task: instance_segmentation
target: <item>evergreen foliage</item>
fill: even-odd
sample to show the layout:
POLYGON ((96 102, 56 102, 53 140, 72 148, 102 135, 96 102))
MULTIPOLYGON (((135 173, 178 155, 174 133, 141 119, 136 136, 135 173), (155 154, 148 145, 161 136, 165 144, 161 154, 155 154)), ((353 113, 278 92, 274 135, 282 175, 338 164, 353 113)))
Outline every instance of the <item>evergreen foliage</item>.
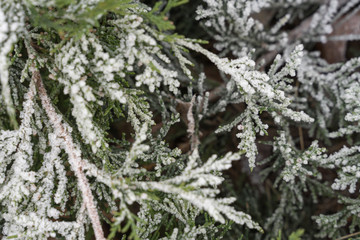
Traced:
POLYGON ((334 29, 356 15, 360 7, 360 0, 326 0, 205 0, 201 1, 175 0, 145 1, 127 0, 0 0, 0 238, 9 239, 278 239, 336 238, 360 231, 358 180, 360 176, 360 92, 359 57, 331 64, 316 50, 318 45, 331 41, 352 41, 360 39, 357 32, 333 35, 334 29), (207 41, 180 35, 191 30, 197 32, 207 41))

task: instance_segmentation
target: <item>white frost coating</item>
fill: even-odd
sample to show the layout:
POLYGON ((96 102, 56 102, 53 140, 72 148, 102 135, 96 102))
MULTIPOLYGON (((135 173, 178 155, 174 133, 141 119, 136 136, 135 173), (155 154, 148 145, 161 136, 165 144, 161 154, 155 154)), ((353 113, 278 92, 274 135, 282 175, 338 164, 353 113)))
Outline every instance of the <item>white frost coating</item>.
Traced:
POLYGON ((298 78, 301 83, 299 91, 303 93, 305 97, 315 99, 317 103, 316 108, 317 120, 322 132, 328 137, 333 138, 340 136, 349 135, 353 133, 360 132, 359 124, 358 123, 360 118, 358 116, 360 112, 358 103, 360 98, 359 83, 360 75, 357 69, 360 65, 360 58, 353 58, 344 63, 328 64, 325 60, 319 59, 317 54, 306 53, 303 58, 303 62, 300 66, 298 73, 298 78), (337 131, 329 133, 328 124, 329 119, 333 119, 334 117, 341 118, 339 128, 337 131), (333 110, 337 108, 337 112, 333 110))
POLYGON ((284 89, 282 88, 289 89, 289 86, 284 86, 284 82, 279 86, 283 87, 279 89, 278 82, 287 75, 293 76, 295 73, 295 69, 300 65, 301 61, 303 47, 302 45, 298 45, 293 52, 288 60, 284 68, 271 79, 270 79, 268 75, 255 70, 255 62, 252 60, 246 57, 239 58, 234 60, 230 60, 226 58, 221 58, 203 48, 199 45, 191 42, 180 39, 177 43, 195 51, 203 54, 218 67, 219 70, 231 76, 231 79, 235 82, 242 94, 247 95, 247 99, 256 99, 260 98, 260 101, 269 102, 271 106, 282 111, 285 116, 292 118, 296 121, 302 121, 309 122, 314 121, 304 113, 300 112, 297 113, 288 108, 290 104, 290 99, 286 95, 284 89))
POLYGON ((178 44, 189 48, 195 51, 199 52, 203 54, 218 67, 219 70, 225 73, 230 75, 236 83, 241 91, 249 95, 252 95, 258 92, 263 95, 270 99, 276 97, 272 88, 268 83, 269 77, 265 73, 261 73, 257 71, 253 70, 255 65, 254 61, 246 57, 239 58, 234 60, 230 60, 226 58, 220 58, 216 55, 208 51, 196 44, 186 41, 182 40, 178 40, 178 44))
POLYGON ((116 77, 124 78, 129 71, 133 71, 144 64, 144 69, 135 76, 136 86, 147 85, 150 91, 153 92, 163 84, 169 87, 170 91, 177 95, 180 83, 177 79, 178 73, 165 67, 170 60, 166 55, 162 54, 155 38, 149 33, 145 31, 142 25, 142 18, 136 15, 126 15, 124 18, 109 22, 115 26, 115 31, 119 40, 119 45, 114 52, 110 54, 104 50, 102 42, 94 34, 90 33, 85 36, 79 41, 70 40, 55 57, 55 65, 57 69, 52 70, 52 77, 65 85, 65 93, 70 95, 73 106, 72 114, 76 119, 78 127, 85 142, 91 145, 93 152, 95 152, 104 145, 106 147, 101 130, 93 122, 93 114, 91 104, 100 103, 99 99, 105 95, 124 104, 128 105, 129 109, 129 118, 135 129, 140 124, 134 115, 138 115, 143 120, 149 123, 151 122, 140 109, 131 102, 129 90, 124 88, 118 81, 116 77), (100 85, 100 91, 94 91, 87 83, 89 77, 100 85))
POLYGON ((323 158, 324 149, 318 147, 318 144, 315 140, 307 150, 300 154, 297 153, 294 147, 289 144, 283 131, 277 139, 276 139, 274 147, 274 151, 280 151, 283 158, 285 162, 285 165, 281 173, 282 178, 285 182, 289 182, 291 184, 295 184, 295 179, 298 178, 303 182, 305 182, 307 176, 312 176, 313 172, 307 169, 307 165, 310 165, 323 158))
POLYGON ((64 139, 63 146, 64 150, 68 155, 70 165, 75 174, 77 178, 77 182, 82 194, 83 201, 89 216, 91 220, 94 231, 96 238, 100 240, 105 239, 104 235, 93 197, 88 181, 82 169, 83 167, 82 165, 81 152, 76 145, 75 145, 71 136, 71 131, 70 127, 66 126, 62 123, 62 118, 58 115, 53 107, 44 87, 41 78, 40 74, 37 70, 33 70, 33 79, 36 83, 39 91, 39 95, 44 109, 47 115, 56 135, 64 139))
MULTIPOLYGON (((131 182, 126 182, 121 179, 119 180, 113 178, 103 171, 98 169, 92 164, 83 161, 83 163, 88 175, 96 177, 97 180, 109 186, 113 186, 113 193, 115 198, 123 199, 126 203, 131 204, 135 201, 142 202, 147 196, 138 195, 133 191, 137 189, 148 190, 157 190, 168 194, 175 195, 177 199, 185 200, 197 208, 205 210, 217 221, 224 223, 225 219, 224 216, 239 224, 244 224, 250 228, 254 228, 261 231, 260 225, 252 221, 250 216, 242 212, 236 211, 233 207, 229 206, 236 199, 232 198, 215 198, 219 191, 216 187, 225 180, 221 177, 221 171, 231 168, 231 162, 240 158, 239 154, 228 153, 222 158, 218 159, 216 155, 211 157, 201 166, 198 165, 199 157, 197 149, 195 149, 190 157, 187 165, 181 174, 172 178, 162 181, 157 182, 151 181, 141 181, 135 180, 131 182), (184 190, 184 186, 188 186, 191 190, 184 190)), ((133 166, 133 170, 119 173, 122 177, 126 172, 129 176, 138 174, 135 163, 136 157, 140 157, 146 147, 139 148, 139 144, 147 138, 142 132, 146 132, 146 128, 143 127, 138 135, 132 150, 130 151, 126 161, 126 165, 133 166)), ((124 213, 116 219, 119 225, 126 217, 131 217, 125 211, 124 213)), ((170 202, 168 202, 170 205, 166 206, 160 204, 162 208, 172 213, 176 214, 176 210, 172 209, 170 202)), ((154 199, 153 204, 158 205, 154 199)))
POLYGON ((32 149, 31 136, 33 131, 31 127, 31 118, 34 111, 34 104, 33 99, 35 95, 35 88, 34 84, 31 84, 28 92, 25 97, 24 109, 20 116, 22 121, 19 130, 11 132, 7 131, 1 131, 1 138, 7 139, 6 144, 1 146, 1 157, 5 159, 0 159, 2 170, 1 180, 0 191, 0 198, 2 205, 6 206, 3 218, 5 219, 5 223, 3 231, 5 235, 9 235, 15 230, 19 230, 23 229, 20 225, 16 224, 16 214, 22 198, 29 195, 33 190, 31 187, 32 180, 34 173, 29 171, 32 163, 29 159, 32 159, 33 150, 32 149), (13 161, 13 163, 10 170, 6 172, 6 168, 11 161, 13 161), (16 147, 18 143, 20 147, 16 147), (12 176, 9 178, 5 176, 12 176))
POLYGON ((245 152, 245 156, 247 157, 249 162, 249 166, 251 169, 255 167, 255 164, 256 156, 258 152, 257 147, 255 142, 256 140, 256 134, 253 130, 254 128, 254 124, 250 114, 245 113, 245 115, 247 115, 238 127, 239 133, 235 134, 237 138, 241 139, 241 140, 237 148, 245 152))
POLYGON ((329 168, 340 168, 337 172, 337 176, 331 186, 335 190, 344 190, 348 188, 349 193, 355 193, 360 176, 360 167, 359 160, 360 147, 356 146, 349 148, 345 146, 337 152, 321 160, 321 164, 329 168))
POLYGON ((126 157, 123 166, 119 172, 117 173, 123 176, 136 174, 142 171, 138 167, 138 165, 134 160, 145 152, 149 150, 149 146, 141 143, 146 140, 146 136, 148 129, 148 127, 145 123, 137 133, 135 141, 132 146, 130 150, 126 155, 126 157))
POLYGON ((264 0, 260 1, 256 0, 248 0, 244 1, 234 0, 217 1, 211 0, 202 0, 208 5, 204 7, 200 5, 197 10, 197 19, 203 23, 216 41, 214 45, 217 50, 221 51, 221 55, 223 56, 230 52, 237 57, 243 57, 254 48, 258 48, 260 44, 267 50, 273 50, 279 45, 284 46, 287 42, 287 34, 278 30, 286 23, 286 19, 280 19, 276 26, 268 32, 264 31, 265 24, 256 18, 256 14, 269 7, 274 3, 270 0, 264 0))
POLYGON ((218 191, 212 188, 217 186, 224 180, 223 178, 212 174, 213 171, 219 172, 231 167, 231 162, 240 158, 238 154, 227 153, 223 158, 218 159, 215 155, 209 158, 207 162, 202 166, 198 166, 197 161, 199 157, 197 149, 195 149, 189 159, 188 164, 181 175, 159 182, 139 182, 135 184, 145 190, 150 189, 154 189, 168 193, 177 195, 180 198, 189 202, 198 208, 203 209, 209 213, 215 220, 224 223, 225 220, 223 216, 224 215, 228 218, 239 224, 245 224, 250 228, 261 230, 260 226, 256 223, 252 221, 250 216, 242 212, 238 212, 232 207, 227 205, 235 200, 233 198, 229 201, 222 199, 216 199, 215 196, 218 191), (187 191, 177 186, 191 181, 192 179, 194 181, 188 185, 194 187, 195 191, 187 191))
POLYGON ((85 76, 86 67, 89 63, 85 55, 82 51, 82 49, 87 50, 89 43, 85 37, 83 37, 81 44, 70 41, 65 45, 60 53, 54 57, 57 68, 61 69, 62 74, 56 79, 61 83, 65 85, 64 91, 71 96, 71 101, 74 107, 73 108, 72 113, 76 120, 79 129, 85 142, 90 144, 94 153, 101 147, 103 137, 101 131, 94 125, 92 112, 88 107, 87 102, 95 101, 96 100, 91 87, 86 84, 86 74, 85 76))
POLYGON ((338 0, 329 0, 327 4, 322 5, 313 16, 309 29, 307 30, 311 34, 313 38, 317 37, 320 41, 325 42, 326 40, 326 35, 331 33, 333 30, 332 26, 333 22, 333 20, 338 10, 339 4, 338 0))
MULTIPOLYGON (((131 65, 137 64, 139 66, 146 65, 145 69, 136 76, 136 86, 147 85, 151 93, 154 92, 156 88, 160 87, 161 83, 169 87, 169 90, 175 94, 177 94, 180 83, 177 79, 177 72, 166 68, 163 63, 169 63, 170 59, 161 52, 156 40, 151 34, 151 30, 142 24, 143 20, 140 16, 134 15, 128 15, 123 18, 111 22, 118 29, 117 34, 120 40, 120 44, 116 50, 117 56, 123 57, 122 61, 127 63, 127 70, 131 71, 135 68, 131 65), (156 59, 155 56, 161 60, 156 59), (147 29, 150 33, 146 31, 147 29)), ((161 38, 161 35, 156 37, 161 38)))
MULTIPOLYGON (((228 83, 227 87, 231 87, 231 83, 235 84, 239 90, 240 94, 244 95, 244 101, 247 105, 246 110, 237 117, 231 124, 222 127, 216 132, 228 131, 242 121, 242 131, 236 135, 242 140, 238 146, 240 150, 245 152, 246 156, 249 160, 249 164, 250 168, 255 167, 255 161, 257 153, 256 140, 256 133, 263 135, 267 134, 267 125, 263 124, 259 116, 259 110, 262 106, 266 109, 270 107, 279 111, 282 115, 295 121, 311 122, 314 120, 302 111, 298 112, 290 109, 291 100, 287 96, 291 86, 285 83, 282 79, 289 75, 294 77, 297 69, 301 63, 301 59, 303 55, 303 45, 298 45, 286 60, 286 64, 279 72, 275 73, 277 67, 272 67, 269 75, 255 70, 255 62, 247 57, 242 57, 234 60, 230 60, 226 58, 221 58, 203 48, 198 44, 180 39, 176 43, 203 54, 216 65, 219 70, 231 76, 231 82, 228 83)), ((277 61, 280 61, 281 57, 277 57, 277 61)))
POLYGON ((13 46, 17 41, 20 35, 24 34, 25 29, 24 27, 25 15, 23 12, 22 6, 18 3, 11 1, 5 1, 0 2, 0 71, 1 93, 3 102, 6 107, 9 116, 15 120, 15 110, 14 108, 9 85, 9 74, 8 70, 10 63, 8 55, 11 51, 13 46), (7 8, 6 12, 2 11, 7 8))
POLYGON ((0 163, 1 168, 0 179, 0 196, 3 212, 2 218, 6 221, 3 227, 3 234, 8 237, 15 236, 19 239, 46 239, 49 237, 54 237, 58 234, 66 237, 66 239, 84 239, 84 222, 66 222, 49 220, 51 219, 59 219, 60 211, 52 207, 52 192, 54 188, 55 176, 53 168, 56 166, 59 181, 58 184, 57 194, 61 194, 61 199, 58 201, 63 201, 66 196, 64 193, 67 181, 64 170, 58 171, 64 168, 58 156, 60 151, 59 146, 64 141, 59 141, 55 134, 50 134, 49 136, 51 151, 44 155, 44 164, 37 173, 29 170, 33 163, 33 146, 31 142, 31 137, 34 133, 32 122, 35 109, 34 99, 36 92, 34 82, 31 82, 28 92, 25 97, 25 101, 23 105, 24 110, 20 113, 21 123, 20 128, 16 131, 1 131, 0 138, 4 140, 0 146, 0 163), (23 205, 24 198, 30 198, 31 202, 27 204, 26 210, 23 209, 23 205), (12 162, 11 170, 5 168, 12 162), (35 185, 40 180, 41 185, 35 185))

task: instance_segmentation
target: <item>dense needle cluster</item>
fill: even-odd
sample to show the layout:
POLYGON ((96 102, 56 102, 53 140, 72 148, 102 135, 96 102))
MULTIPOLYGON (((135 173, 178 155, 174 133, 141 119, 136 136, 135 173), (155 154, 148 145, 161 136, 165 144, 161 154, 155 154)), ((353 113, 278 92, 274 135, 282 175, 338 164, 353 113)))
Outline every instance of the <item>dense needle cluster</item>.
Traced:
POLYGON ((316 51, 316 46, 327 42, 359 40, 357 33, 332 34, 342 24, 355 16, 360 8, 360 1, 327 0, 323 1, 307 0, 213 0, 193 1, 198 4, 190 19, 182 18, 214 43, 179 35, 171 16, 187 8, 186 0, 139 1, 135 0, 0 0, 0 238, 31 239, 196 239, 281 239, 281 235, 299 240, 302 235, 309 237, 332 238, 359 231, 359 215, 358 180, 360 176, 360 147, 358 137, 360 130, 360 57, 355 57, 344 62, 330 63, 316 51), (322 199, 329 199, 339 208, 334 212, 321 209, 322 199), (232 171, 240 164, 242 171, 232 171), (339 146, 333 142, 344 139, 339 146))

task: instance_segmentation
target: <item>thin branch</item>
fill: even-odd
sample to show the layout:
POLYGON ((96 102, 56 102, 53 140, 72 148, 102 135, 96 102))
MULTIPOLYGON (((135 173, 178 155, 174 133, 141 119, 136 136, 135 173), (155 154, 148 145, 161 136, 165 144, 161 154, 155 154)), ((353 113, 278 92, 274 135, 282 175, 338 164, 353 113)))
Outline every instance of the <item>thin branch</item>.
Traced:
POLYGON ((96 206, 95 205, 93 196, 90 187, 89 183, 83 171, 83 166, 81 157, 81 153, 74 143, 71 134, 68 129, 62 122, 61 115, 57 114, 54 108, 51 103, 51 101, 47 94, 46 90, 43 84, 39 70, 38 70, 33 67, 32 81, 34 81, 38 90, 38 93, 41 100, 43 106, 55 132, 59 137, 64 139, 64 147, 65 151, 68 155, 70 164, 78 180, 78 185, 81 191, 83 200, 92 224, 94 231, 96 239, 101 240, 105 240, 104 234, 102 228, 96 206))
MULTIPOLYGON (((300 142, 300 147, 302 151, 305 149, 304 142, 303 131, 301 126, 298 126, 298 130, 300 142)), ((298 91, 299 91, 300 83, 297 79, 296 84, 295 100, 296 99, 297 99, 299 94, 298 91)), ((296 110, 298 111, 298 106, 296 110)))
POLYGON ((342 240, 352 237, 359 235, 360 235, 360 232, 354 232, 356 233, 349 234, 342 237, 335 239, 338 240, 342 240))
POLYGON ((195 129, 195 122, 193 114, 193 106, 196 98, 195 94, 192 98, 187 114, 188 125, 188 129, 187 131, 191 140, 191 151, 195 150, 197 147, 199 143, 199 140, 196 134, 195 129))

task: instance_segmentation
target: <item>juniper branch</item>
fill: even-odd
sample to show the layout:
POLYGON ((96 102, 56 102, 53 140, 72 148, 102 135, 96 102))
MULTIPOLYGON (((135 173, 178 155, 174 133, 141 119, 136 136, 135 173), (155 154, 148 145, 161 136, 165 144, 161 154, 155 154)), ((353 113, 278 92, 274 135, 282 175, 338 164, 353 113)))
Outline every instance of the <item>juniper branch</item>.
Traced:
POLYGON ((83 167, 82 163, 81 154, 74 142, 69 130, 62 122, 61 116, 56 113, 55 109, 52 105, 51 101, 47 93, 41 78, 41 75, 38 69, 32 68, 32 81, 35 82, 42 105, 56 133, 59 137, 64 139, 65 146, 65 150, 68 155, 70 164, 78 180, 78 185, 82 194, 82 197, 87 210, 89 216, 91 220, 95 235, 97 240, 105 240, 104 234, 102 228, 97 210, 92 193, 90 187, 89 183, 83 171, 83 167))

